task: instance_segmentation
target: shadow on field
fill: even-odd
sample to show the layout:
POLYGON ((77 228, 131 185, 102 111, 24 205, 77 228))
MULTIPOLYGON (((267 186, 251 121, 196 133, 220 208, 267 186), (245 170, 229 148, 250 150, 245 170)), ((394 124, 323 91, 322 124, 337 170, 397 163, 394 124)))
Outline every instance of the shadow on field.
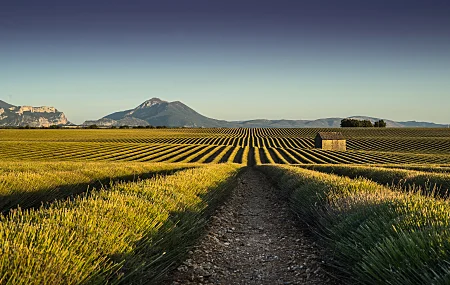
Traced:
POLYGON ((248 159, 247 166, 252 167, 256 165, 255 154, 255 149, 254 147, 250 147, 248 154, 248 159))
POLYGON ((217 209, 227 198, 231 192, 237 185, 237 180, 245 167, 234 176, 221 183, 216 187, 208 189, 206 193, 198 196, 202 199, 200 204, 179 212, 171 212, 168 219, 161 225, 157 231, 151 231, 141 238, 133 247, 133 251, 124 255, 109 256, 121 269, 103 276, 94 276, 89 280, 87 280, 87 284, 101 280, 113 284, 161 284, 167 276, 167 274, 176 268, 182 261, 186 259, 188 252, 197 242, 200 237, 204 234, 204 229, 210 218, 217 209))
POLYGON ((185 167, 183 168, 168 170, 164 170, 133 175, 129 175, 112 178, 107 178, 89 182, 88 183, 70 184, 60 185, 55 188, 46 188, 31 192, 17 192, 10 195, 0 195, 0 210, 1 214, 5 215, 10 211, 19 207, 22 209, 39 208, 42 204, 45 208, 52 202, 69 198, 73 198, 90 190, 103 188, 104 189, 108 189, 113 184, 119 182, 130 182, 152 178, 158 176, 163 176, 170 175, 183 170, 189 169, 189 167, 185 167))

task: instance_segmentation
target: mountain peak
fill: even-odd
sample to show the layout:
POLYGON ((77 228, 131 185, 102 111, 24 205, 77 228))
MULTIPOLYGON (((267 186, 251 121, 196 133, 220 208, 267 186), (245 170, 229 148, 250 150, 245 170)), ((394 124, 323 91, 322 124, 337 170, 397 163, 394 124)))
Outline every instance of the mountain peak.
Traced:
POLYGON ((167 103, 167 101, 164 101, 159 98, 155 97, 148 100, 147 100, 138 106, 136 109, 139 109, 151 107, 151 106, 163 103, 167 103))
POLYGON ((4 101, 0 100, 0 108, 5 108, 7 109, 11 107, 15 107, 15 106, 8 103, 4 101))

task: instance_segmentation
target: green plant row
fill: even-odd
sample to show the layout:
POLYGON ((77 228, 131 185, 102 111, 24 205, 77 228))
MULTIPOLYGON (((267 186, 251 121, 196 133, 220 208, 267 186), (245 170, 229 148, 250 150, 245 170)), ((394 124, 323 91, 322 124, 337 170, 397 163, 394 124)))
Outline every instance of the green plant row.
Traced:
POLYGON ((450 173, 439 173, 425 172, 413 170, 390 168, 363 166, 335 165, 315 165, 313 166, 300 166, 310 169, 326 173, 341 175, 346 176, 351 178, 364 177, 381 184, 387 184, 394 185, 395 188, 400 189, 404 188, 409 189, 415 188, 421 192, 427 194, 431 194, 445 198, 447 198, 450 187, 450 173))
POLYGON ((133 183, 119 183, 106 190, 95 190, 87 194, 69 200, 52 203, 49 207, 35 210, 15 210, 0 219, 0 284, 97 284, 116 283, 131 284, 135 283, 146 284, 153 282, 181 258, 195 239, 212 210, 225 196, 234 184, 240 166, 232 164, 222 164, 185 170, 166 177, 157 177, 133 183))
POLYGON ((148 178, 158 174, 168 174, 181 169, 196 166, 192 164, 136 163, 98 162, 35 162, 4 161, 0 163, 0 212, 6 213, 9 210, 18 206, 24 209, 26 208, 39 206, 43 203, 48 202, 84 192, 90 187, 100 187, 104 184, 107 185, 112 181, 131 181, 140 178, 148 178))
POLYGON ((420 171, 426 172, 445 173, 450 173, 450 166, 448 165, 435 165, 431 164, 425 165, 402 165, 395 164, 391 165, 384 165, 381 167, 390 168, 395 168, 420 171))
POLYGON ((290 166, 260 166, 259 169, 268 175, 291 200, 292 209, 306 222, 328 250, 327 264, 330 272, 346 284, 450 284, 450 201, 437 199, 415 193, 395 191, 365 179, 352 179, 290 166))

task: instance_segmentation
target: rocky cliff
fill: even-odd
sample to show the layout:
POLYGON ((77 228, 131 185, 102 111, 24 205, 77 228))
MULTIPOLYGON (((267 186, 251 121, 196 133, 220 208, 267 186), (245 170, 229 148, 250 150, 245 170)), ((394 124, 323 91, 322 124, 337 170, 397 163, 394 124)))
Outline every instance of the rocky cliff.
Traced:
POLYGON ((65 125, 70 124, 64 113, 57 110, 56 108, 52 107, 43 106, 39 107, 25 106, 16 106, 12 105, 0 100, 0 126, 16 127, 20 126, 41 127, 48 127, 54 125, 65 125))

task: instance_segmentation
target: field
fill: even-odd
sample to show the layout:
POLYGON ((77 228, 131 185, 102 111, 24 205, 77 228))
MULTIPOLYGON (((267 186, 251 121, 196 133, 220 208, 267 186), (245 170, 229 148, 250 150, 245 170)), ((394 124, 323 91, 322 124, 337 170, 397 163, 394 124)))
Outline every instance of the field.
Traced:
POLYGON ((139 165, 99 163, 81 165, 77 163, 64 163, 59 171, 55 173, 57 166, 53 163, 38 162, 33 164, 14 163, 2 168, 3 174, 0 179, 4 200, 9 201, 8 208, 14 201, 24 205, 0 216, 0 239, 2 243, 0 259, 0 284, 71 284, 88 283, 103 284, 107 282, 130 282, 144 279, 150 282, 166 272, 174 262, 184 256, 186 247, 190 245, 217 203, 222 200, 234 184, 240 166, 231 164, 189 168, 181 164, 145 164, 139 165), (95 184, 96 179, 109 177, 113 180, 134 173, 135 178, 101 187, 89 189, 80 181, 95 184), (30 208, 32 197, 35 203, 50 201, 41 206, 30 208), (27 178, 21 191, 17 179, 27 178), (137 178, 150 173, 158 175, 145 179, 137 178), (62 187, 69 184, 73 187, 62 187), (55 181, 55 176, 61 177, 55 181))
MULTIPOLYGON (((265 176, 276 188, 276 193, 308 227, 308 231, 323 250, 313 256, 323 255, 319 268, 346 284, 450 284, 450 207, 449 203, 450 179, 450 129, 341 129, 347 140, 348 150, 344 152, 313 149, 313 138, 318 131, 335 131, 335 129, 44 129, 0 130, 0 284, 158 284, 186 258, 216 211, 238 186, 264 197, 254 185, 242 180, 255 181, 265 176)), ((250 218, 258 211, 259 197, 248 195, 246 199, 250 218)), ((268 235, 258 227, 256 232, 241 232, 239 238, 263 239, 268 235)), ((271 200, 266 202, 264 210, 267 217, 275 215, 271 200)), ((291 272, 292 278, 310 278, 308 271, 291 272)), ((290 239, 307 245, 311 240, 293 235, 290 239)), ((231 251, 218 240, 224 246, 216 254, 227 256, 231 251)), ((231 218, 218 216, 232 229, 242 224, 228 225, 231 218)), ((281 247, 273 250, 273 255, 286 255, 281 247)), ((243 241, 236 252, 247 250, 243 241)), ((224 236, 220 225, 216 237, 224 236)), ((241 205, 231 205, 233 209, 242 209, 241 205)), ((256 270, 250 261, 248 270, 256 270)))
POLYGON ((348 152, 337 152, 314 149, 313 138, 318 131, 326 131, 334 129, 167 129, 149 130, 145 129, 111 130, 0 130, 0 149, 3 159, 50 160, 76 160, 158 162, 214 163, 232 162, 246 165, 271 164, 417 164, 450 164, 450 129, 342 129, 347 141, 348 152))
POLYGON ((450 205, 449 201, 415 192, 411 192, 399 187, 387 187, 366 179, 352 179, 289 166, 276 167, 270 166, 261 166, 261 170, 269 176, 290 199, 293 211, 306 222, 321 241, 323 246, 329 249, 329 255, 326 261, 346 284, 450 284, 450 205))

